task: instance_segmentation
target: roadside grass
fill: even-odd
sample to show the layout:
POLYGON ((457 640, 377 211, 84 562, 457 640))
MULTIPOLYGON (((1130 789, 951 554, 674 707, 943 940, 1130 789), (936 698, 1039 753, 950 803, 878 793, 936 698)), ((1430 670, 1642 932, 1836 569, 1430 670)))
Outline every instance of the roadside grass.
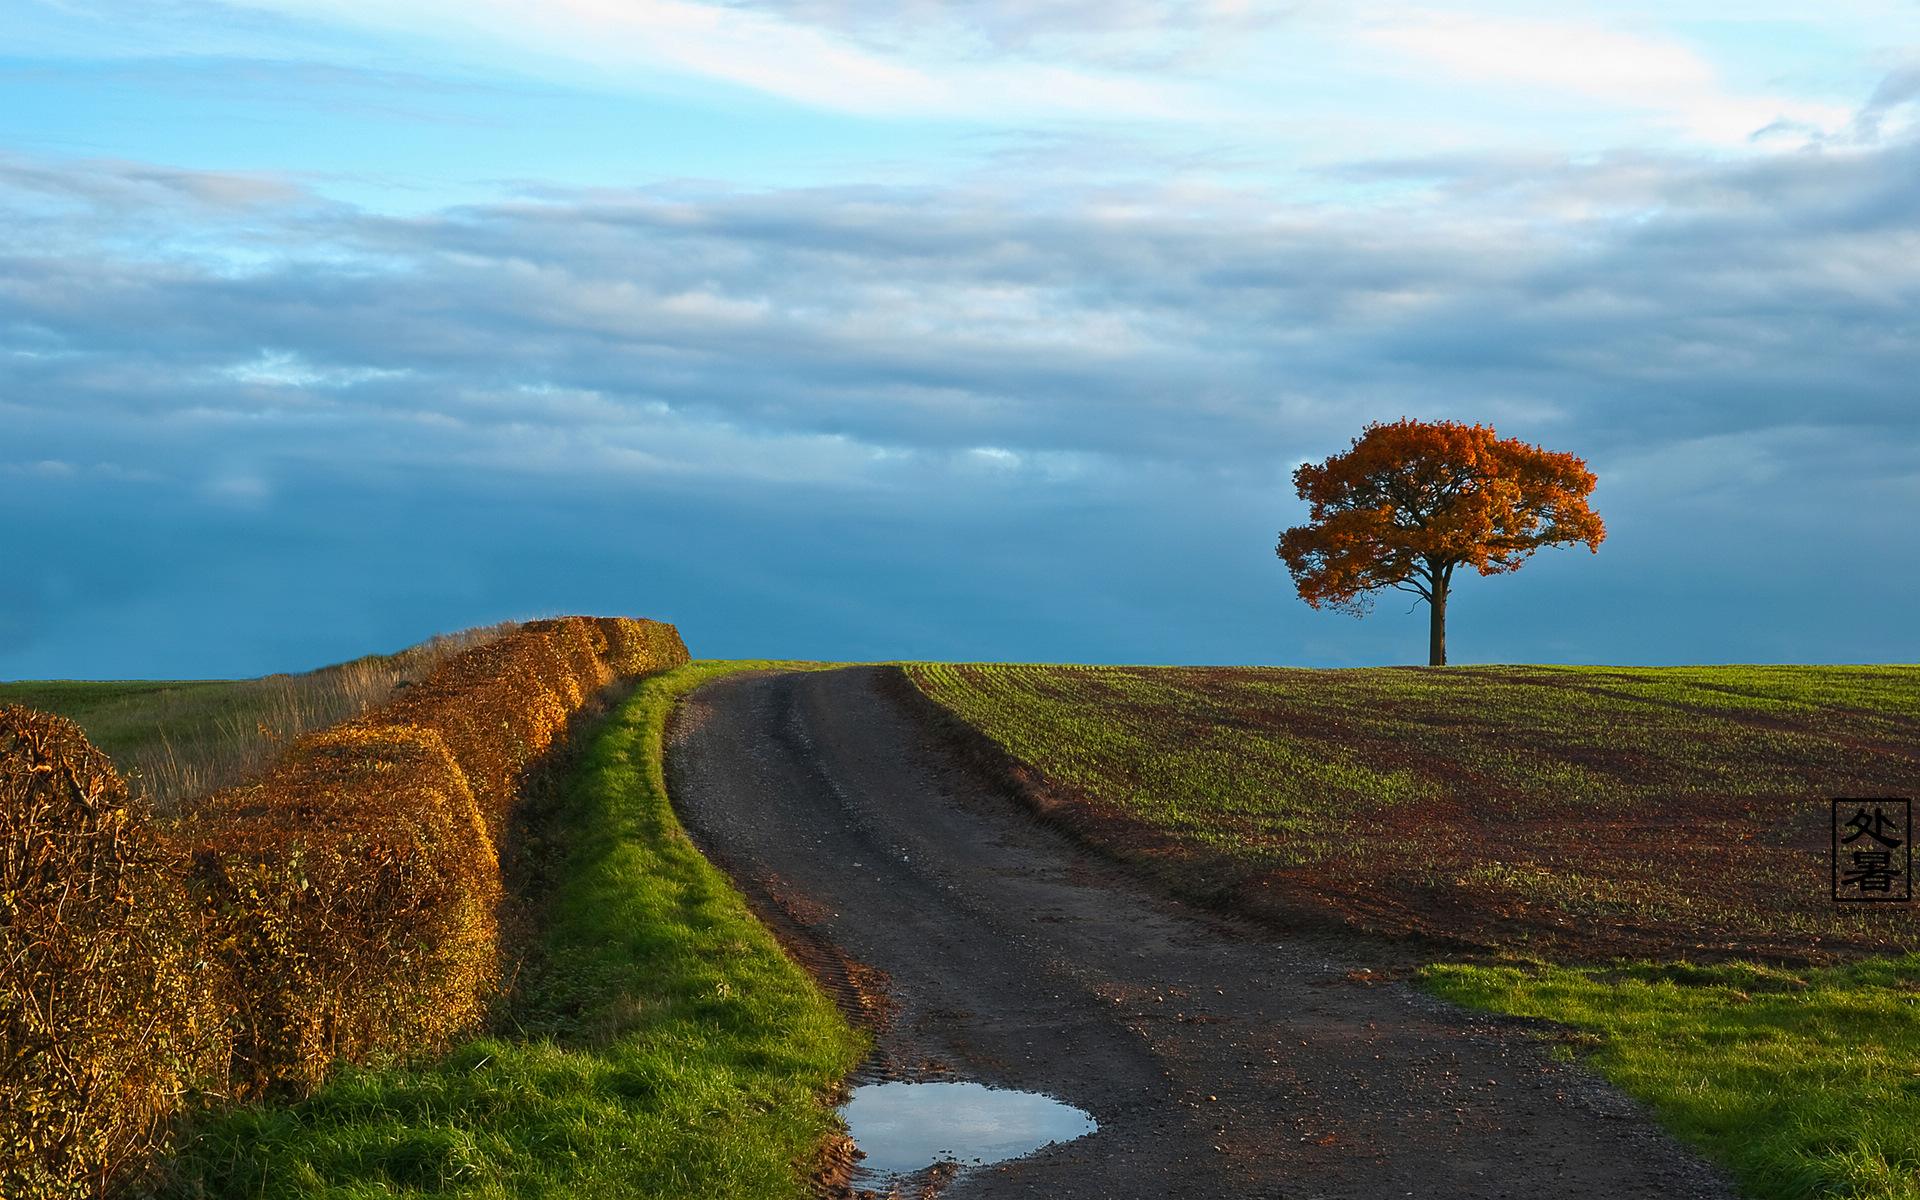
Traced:
POLYGON ((1647 963, 1610 967, 1434 964, 1421 972, 1423 985, 1449 1001, 1476 1008, 1557 1022, 1577 1032, 1570 1046, 1589 1046, 1584 1061, 1652 1108, 1664 1125, 1727 1166, 1747 1194, 1760 1200, 1837 1196, 1873 1200, 1920 1200, 1920 954, 1836 967, 1796 971, 1744 963, 1705 967, 1647 963))
POLYGON ((399 1194, 420 1197, 803 1197, 816 1151, 836 1127, 830 1096, 866 1047, 800 968, 791 963, 727 881, 690 843, 668 803, 661 763, 663 728, 677 698, 702 683, 734 671, 787 664, 701 661, 646 680, 595 732, 558 797, 550 831, 559 851, 535 961, 522 981, 511 1030, 472 1041, 440 1061, 344 1071, 314 1096, 293 1105, 236 1108, 202 1117, 189 1131, 165 1194, 177 1197, 343 1200, 399 1194))

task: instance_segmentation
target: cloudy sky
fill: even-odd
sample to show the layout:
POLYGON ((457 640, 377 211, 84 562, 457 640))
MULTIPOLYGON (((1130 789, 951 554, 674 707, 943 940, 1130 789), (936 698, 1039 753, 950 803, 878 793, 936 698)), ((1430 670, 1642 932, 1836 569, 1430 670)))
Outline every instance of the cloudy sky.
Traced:
POLYGON ((1364 621, 1306 608, 1272 552, 1277 532, 1302 516, 1287 476, 1382 418, 1462 418, 1589 459, 1611 536, 1600 552, 1546 551, 1519 574, 1458 587, 1450 640, 1457 661, 1914 661, 1920 584, 1920 5, 1913 0, 1400 4, 1163 0, 8 0, 0 14, 0 677, 233 675, 309 667, 473 623, 575 610, 675 619, 697 655, 1342 664, 1423 661, 1425 617, 1389 600, 1364 621))

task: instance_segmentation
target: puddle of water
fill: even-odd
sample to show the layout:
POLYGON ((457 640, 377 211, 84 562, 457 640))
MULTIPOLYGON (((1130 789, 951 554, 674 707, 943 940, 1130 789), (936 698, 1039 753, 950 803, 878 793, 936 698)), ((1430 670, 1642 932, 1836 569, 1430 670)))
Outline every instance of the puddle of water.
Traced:
POLYGON ((992 1088, 972 1082, 892 1083, 858 1086, 840 1112, 863 1156, 858 1170, 877 1176, 907 1174, 944 1161, 976 1166, 1021 1157, 1052 1143, 1069 1141, 1094 1132, 1098 1125, 1088 1113, 1041 1094, 992 1088))

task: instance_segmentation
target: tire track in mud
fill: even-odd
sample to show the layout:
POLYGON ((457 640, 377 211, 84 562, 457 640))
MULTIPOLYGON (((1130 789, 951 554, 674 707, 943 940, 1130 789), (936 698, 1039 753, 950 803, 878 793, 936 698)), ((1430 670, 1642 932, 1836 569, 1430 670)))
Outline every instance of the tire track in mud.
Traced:
POLYGON ((964 1079, 1046 1093, 1094 1114, 1100 1132, 1014 1162, 960 1172, 945 1196, 1231 1197, 1734 1197, 1720 1175, 1670 1139, 1634 1104, 1580 1068, 1552 1061, 1522 1023, 1465 1014, 1379 974, 1349 942, 1315 936, 1287 936, 1178 904, 1047 826, 976 775, 890 693, 892 667, 730 676, 689 696, 670 731, 666 765, 674 801, 697 844, 731 874, 788 947, 877 1038, 864 1078, 964 1079))

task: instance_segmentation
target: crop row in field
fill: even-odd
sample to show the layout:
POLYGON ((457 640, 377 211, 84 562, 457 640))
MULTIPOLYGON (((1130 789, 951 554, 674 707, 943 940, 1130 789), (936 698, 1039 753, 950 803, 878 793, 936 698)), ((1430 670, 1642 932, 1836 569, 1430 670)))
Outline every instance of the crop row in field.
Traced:
POLYGON ((1894 905, 1835 907, 1828 892, 1830 797, 1910 795, 1920 774, 1920 667, 1492 668, 1346 670, 1153 668, 917 664, 907 671, 920 690, 1040 775, 1047 790, 1072 800, 1082 831, 1126 855, 1179 858, 1183 880, 1279 915, 1337 920, 1364 930, 1584 955, 1624 952, 1812 958, 1920 946, 1910 909, 1894 905))

